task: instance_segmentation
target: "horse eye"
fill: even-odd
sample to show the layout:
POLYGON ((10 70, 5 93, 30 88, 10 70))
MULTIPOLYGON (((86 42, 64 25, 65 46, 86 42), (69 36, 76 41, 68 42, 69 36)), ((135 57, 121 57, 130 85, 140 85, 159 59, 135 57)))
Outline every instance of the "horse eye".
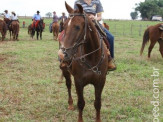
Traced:
POLYGON ((75 26, 76 31, 77 30, 80 30, 80 27, 79 26, 75 26))

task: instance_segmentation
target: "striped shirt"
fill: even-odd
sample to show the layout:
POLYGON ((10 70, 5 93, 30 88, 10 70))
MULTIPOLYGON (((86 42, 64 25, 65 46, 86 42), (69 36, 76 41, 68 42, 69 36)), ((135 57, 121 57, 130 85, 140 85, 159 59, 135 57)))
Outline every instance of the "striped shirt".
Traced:
POLYGON ((76 0, 75 2, 74 9, 78 9, 79 8, 75 5, 78 4, 82 5, 83 8, 86 13, 90 13, 96 15, 98 13, 100 13, 104 11, 101 3, 100 0, 92 0, 90 5, 89 5, 85 2, 83 1, 85 0, 76 0))

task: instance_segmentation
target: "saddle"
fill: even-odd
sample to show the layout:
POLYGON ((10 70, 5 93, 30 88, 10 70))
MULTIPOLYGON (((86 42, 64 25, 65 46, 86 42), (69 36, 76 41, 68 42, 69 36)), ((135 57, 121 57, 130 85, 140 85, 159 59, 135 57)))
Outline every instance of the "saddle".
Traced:
POLYGON ((107 39, 107 36, 103 29, 102 25, 96 20, 92 21, 94 22, 96 28, 99 33, 103 38, 104 42, 106 45, 108 49, 110 49, 110 45, 107 39))

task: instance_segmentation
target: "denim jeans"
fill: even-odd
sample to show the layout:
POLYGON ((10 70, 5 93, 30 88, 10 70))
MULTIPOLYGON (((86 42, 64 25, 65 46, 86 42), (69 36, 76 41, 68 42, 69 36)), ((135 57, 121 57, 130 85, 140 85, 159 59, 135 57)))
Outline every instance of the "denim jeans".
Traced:
POLYGON ((107 37, 107 41, 108 40, 110 45, 110 49, 111 57, 114 58, 114 36, 105 28, 103 28, 105 33, 106 33, 107 37))

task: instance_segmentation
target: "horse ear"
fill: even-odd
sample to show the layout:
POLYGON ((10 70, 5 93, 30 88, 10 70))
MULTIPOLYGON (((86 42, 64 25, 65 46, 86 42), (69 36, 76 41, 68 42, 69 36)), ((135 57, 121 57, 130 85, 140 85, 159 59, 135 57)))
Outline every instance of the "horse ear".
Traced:
POLYGON ((83 13, 83 8, 80 4, 76 4, 78 8, 80 13, 83 13))
POLYGON ((74 10, 68 5, 66 1, 65 2, 65 6, 68 12, 69 13, 73 13, 74 10))

